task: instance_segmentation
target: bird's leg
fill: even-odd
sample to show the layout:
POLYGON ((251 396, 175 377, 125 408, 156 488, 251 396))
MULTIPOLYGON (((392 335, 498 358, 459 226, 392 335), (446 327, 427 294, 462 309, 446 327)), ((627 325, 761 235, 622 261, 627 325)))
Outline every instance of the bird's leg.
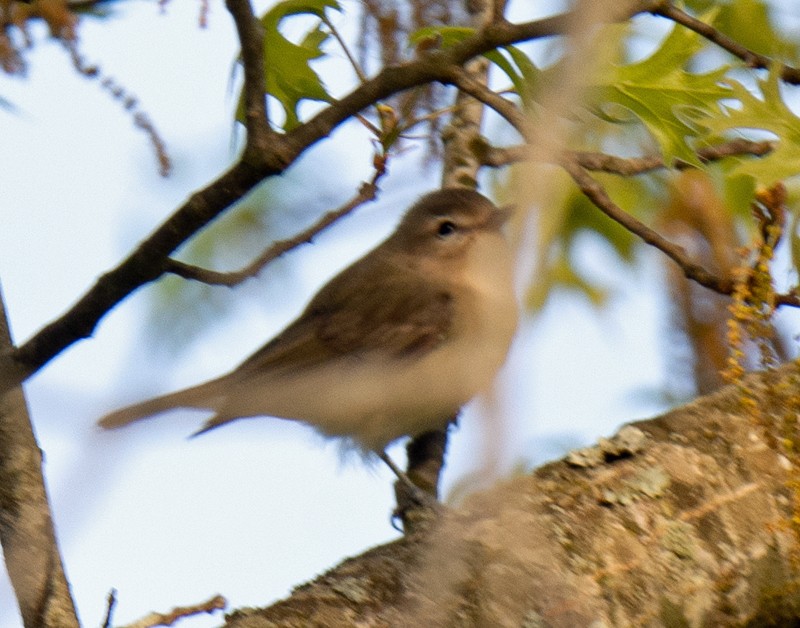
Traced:
MULTIPOLYGON (((413 483, 406 473, 404 473, 384 451, 378 451, 377 454, 381 458, 397 477, 400 484, 404 490, 414 503, 419 506, 430 509, 434 509, 439 505, 434 494, 432 495, 413 483)), ((396 514, 405 520, 403 513, 407 508, 400 504, 399 493, 398 495, 398 508, 396 514)))
POLYGON ((385 451, 379 451, 378 455, 386 464, 397 477, 398 479, 414 498, 418 502, 423 503, 430 500, 430 496, 419 487, 413 483, 410 479, 392 460, 385 451), (422 496, 417 495, 417 493, 422 493, 422 496))
MULTIPOLYGON (((389 457, 384 450, 376 452, 398 478, 395 487, 397 504, 392 520, 402 520, 402 527, 406 534, 424 526, 431 519, 430 513, 437 514, 441 512, 442 506, 438 501, 438 485, 446 451, 448 426, 444 428, 424 433, 412 438, 407 445, 408 470, 404 473, 389 457)), ((458 416, 453 416, 449 423, 454 424, 458 416)))

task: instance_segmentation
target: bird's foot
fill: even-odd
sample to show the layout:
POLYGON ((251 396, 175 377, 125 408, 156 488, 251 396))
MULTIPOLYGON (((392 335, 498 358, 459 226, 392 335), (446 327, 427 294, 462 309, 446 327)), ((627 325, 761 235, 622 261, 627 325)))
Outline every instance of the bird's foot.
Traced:
POLYGON ((388 456, 385 452, 378 452, 380 457, 398 478, 395 487, 397 506, 392 514, 392 525, 397 529, 403 531, 407 534, 414 530, 419 529, 422 523, 438 518, 445 507, 437 499, 435 494, 425 490, 413 482, 388 456))

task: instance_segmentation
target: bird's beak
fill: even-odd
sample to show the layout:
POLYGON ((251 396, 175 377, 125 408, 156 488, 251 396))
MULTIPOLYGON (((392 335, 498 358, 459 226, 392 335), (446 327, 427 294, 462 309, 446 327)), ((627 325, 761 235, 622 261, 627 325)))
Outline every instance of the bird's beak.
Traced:
POLYGON ((498 208, 497 211, 492 213, 487 222, 487 227, 494 229, 500 229, 510 218, 514 212, 515 206, 513 205, 506 205, 498 208))

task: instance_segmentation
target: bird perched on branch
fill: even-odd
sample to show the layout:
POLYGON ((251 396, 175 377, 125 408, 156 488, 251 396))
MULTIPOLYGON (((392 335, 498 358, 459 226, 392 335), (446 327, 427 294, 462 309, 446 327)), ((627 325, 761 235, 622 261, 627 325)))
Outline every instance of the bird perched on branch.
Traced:
POLYGON ((243 417, 268 416, 296 420, 310 425, 326 436, 343 437, 366 453, 375 452, 398 472, 385 454, 385 447, 397 439, 445 427, 464 403, 489 387, 506 356, 517 322, 517 307, 512 285, 512 254, 500 230, 510 214, 476 192, 463 189, 445 189, 425 195, 409 209, 395 231, 380 245, 337 275, 322 288, 293 323, 228 374, 193 387, 161 396, 112 412, 98 422, 103 428, 117 428, 181 406, 214 411, 198 434, 243 417))

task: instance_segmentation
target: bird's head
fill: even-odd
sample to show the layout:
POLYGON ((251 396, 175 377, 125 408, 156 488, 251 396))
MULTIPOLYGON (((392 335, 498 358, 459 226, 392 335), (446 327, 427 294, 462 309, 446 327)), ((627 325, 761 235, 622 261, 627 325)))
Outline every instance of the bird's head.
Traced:
POLYGON ((510 216, 510 208, 498 208, 489 199, 472 190, 457 188, 438 190, 423 197, 409 209, 391 239, 393 245, 405 252, 417 256, 430 256, 441 259, 451 259, 465 256, 477 240, 483 240, 485 236, 499 236, 501 228, 510 216))

